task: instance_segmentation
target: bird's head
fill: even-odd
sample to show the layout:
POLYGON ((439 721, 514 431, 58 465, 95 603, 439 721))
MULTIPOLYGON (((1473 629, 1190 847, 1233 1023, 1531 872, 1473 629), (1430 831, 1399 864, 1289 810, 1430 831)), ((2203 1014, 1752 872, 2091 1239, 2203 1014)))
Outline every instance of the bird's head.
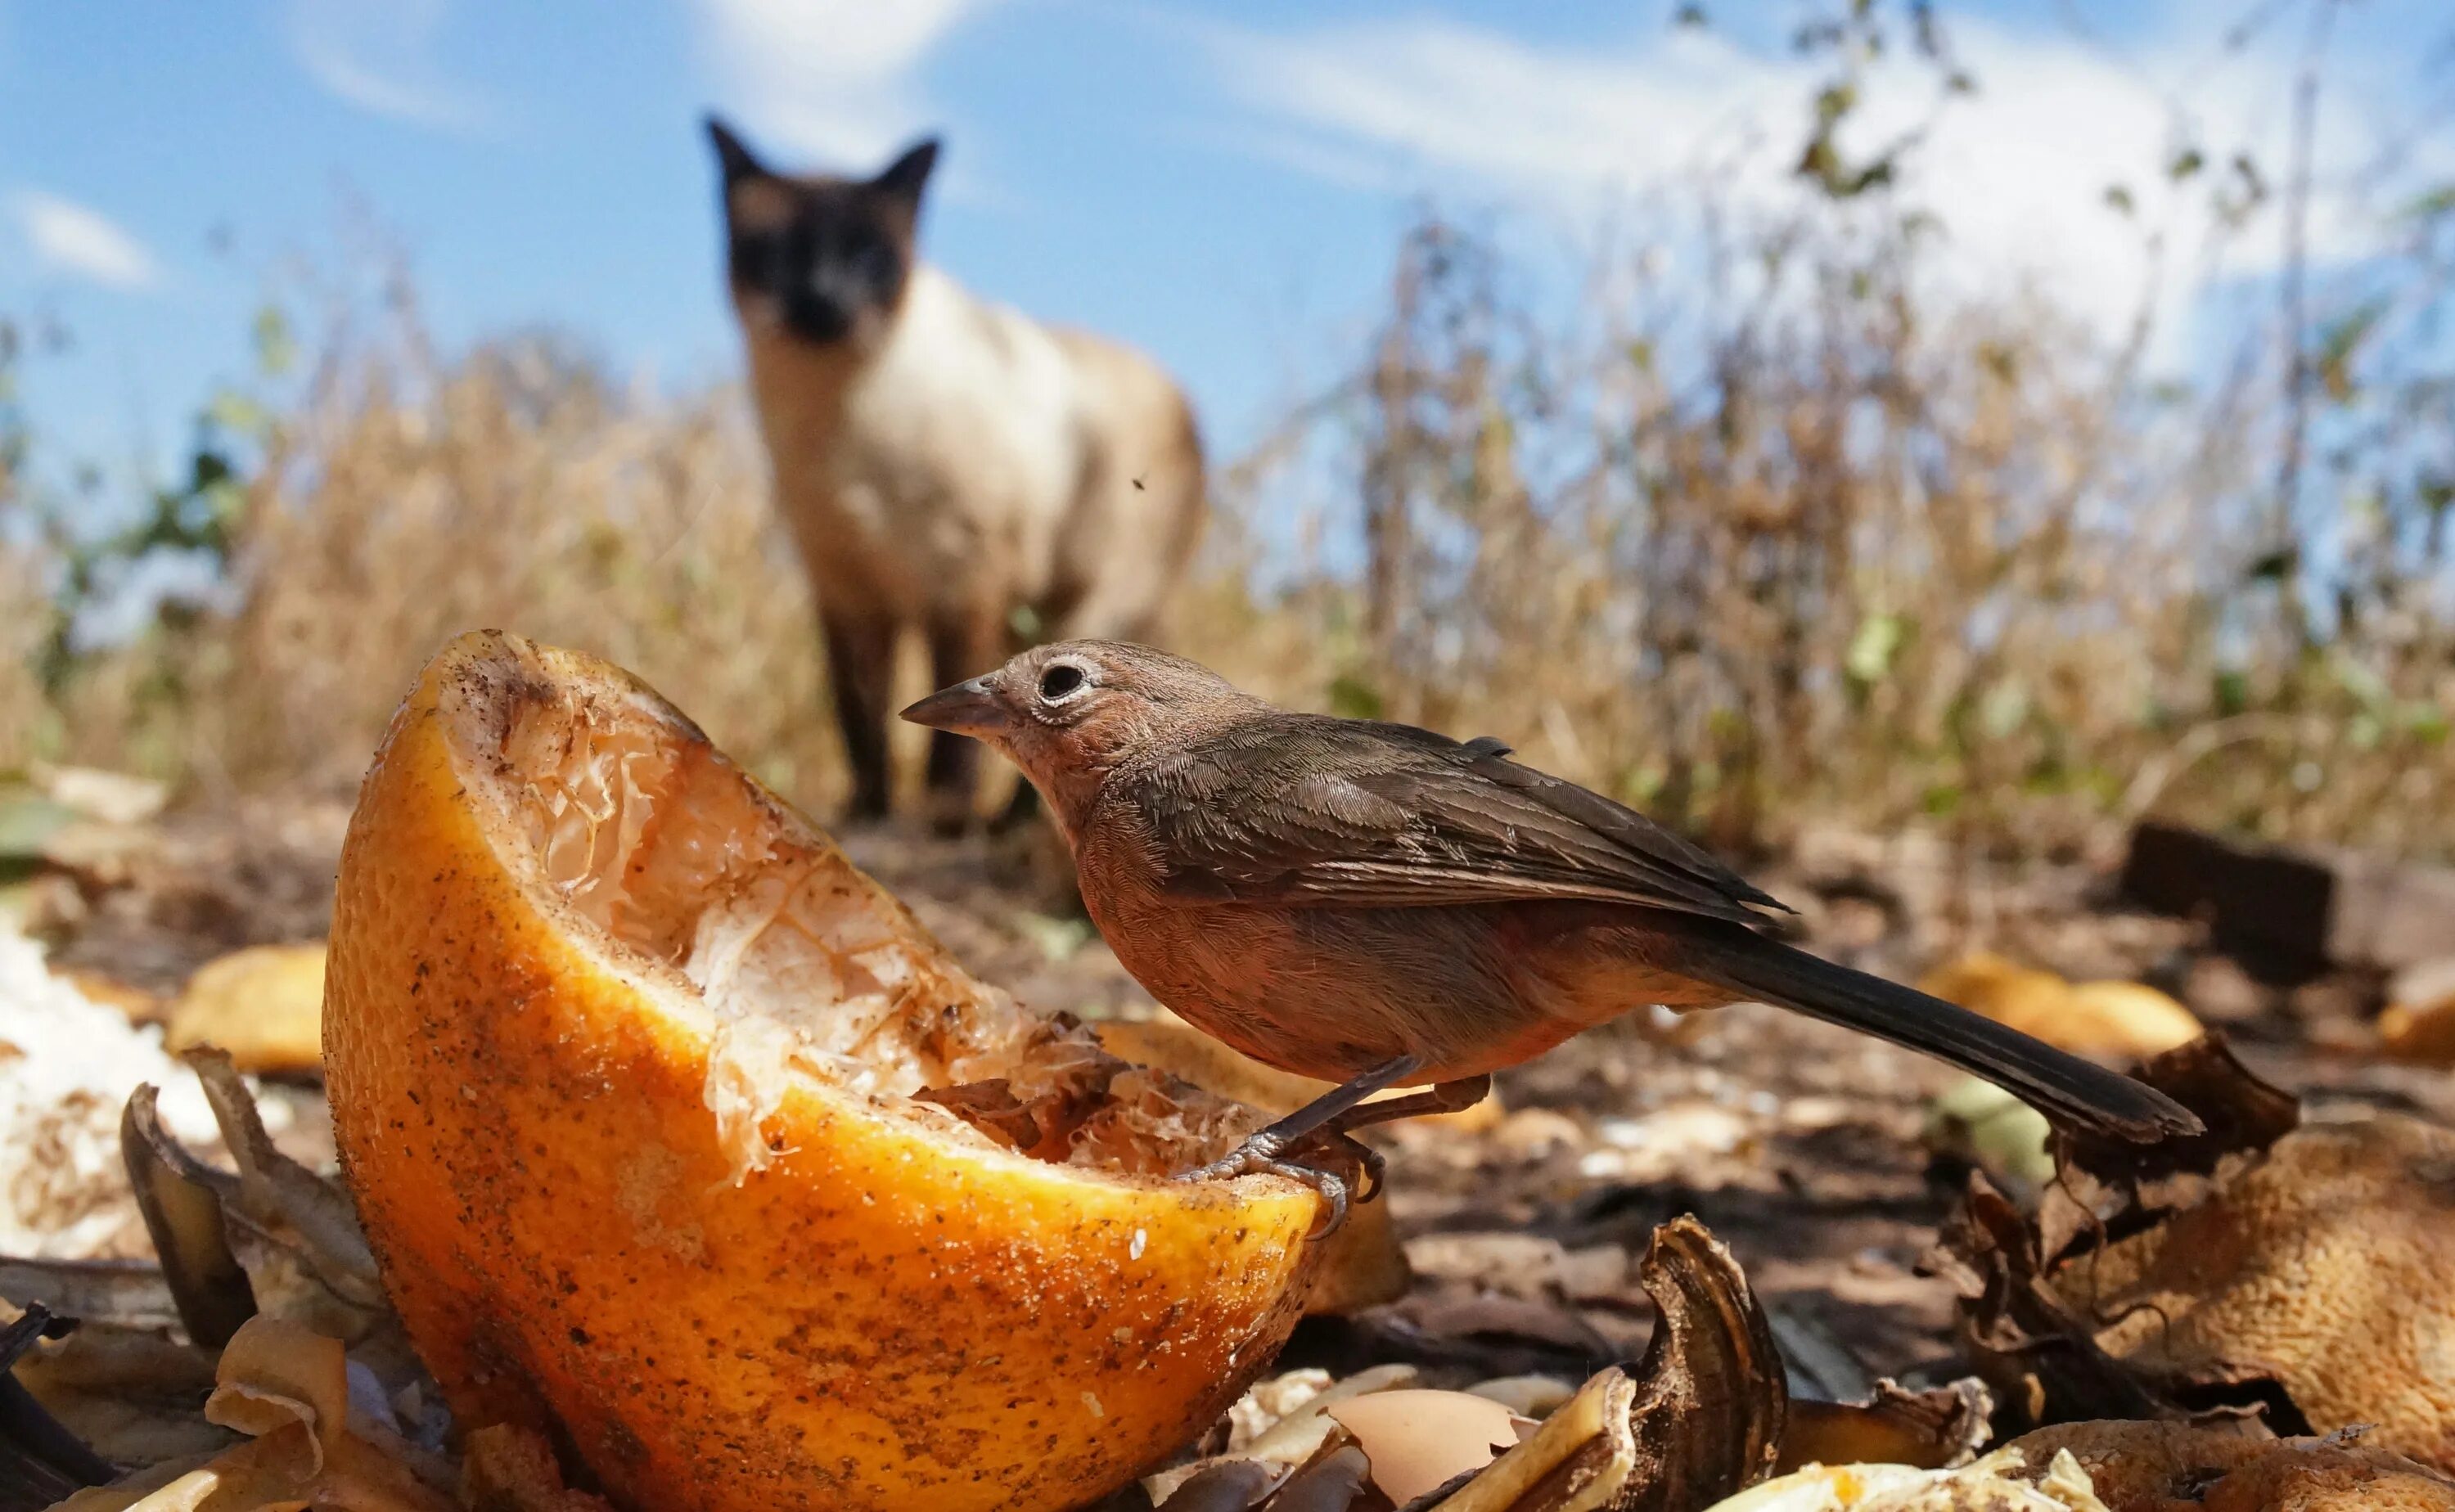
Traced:
POLYGON ((1185 658, 1125 641, 1073 640, 1035 647, 1015 656, 999 669, 936 693, 901 712, 906 721, 977 737, 1011 758, 1046 799, 1070 837, 1108 773, 1146 751, 1254 702, 1214 673, 1185 658))

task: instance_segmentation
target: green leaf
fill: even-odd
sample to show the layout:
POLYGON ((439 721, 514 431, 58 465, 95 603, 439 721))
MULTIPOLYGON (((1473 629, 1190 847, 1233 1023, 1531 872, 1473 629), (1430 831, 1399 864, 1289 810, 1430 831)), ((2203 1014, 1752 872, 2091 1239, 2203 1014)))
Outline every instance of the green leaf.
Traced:
POLYGON ((253 440, 262 437, 271 427, 271 414, 260 402, 247 394, 226 388, 215 391, 206 407, 205 418, 211 424, 233 435, 253 440))
POLYGON ((287 315, 278 306, 268 304, 259 310, 254 321, 253 337, 259 370, 268 376, 281 376, 295 362, 296 345, 287 315))
POLYGON ((1037 948, 1045 959, 1052 964, 1061 964, 1078 953, 1093 937, 1092 925, 1082 919, 1058 917, 1032 912, 1020 912, 1011 918, 1015 930, 1037 948))
POLYGON ((216 527, 224 528, 236 523, 244 513, 247 501, 246 489, 234 479, 225 477, 200 491, 198 497, 206 506, 209 520, 216 527))
POLYGON ((1873 685, 1881 681, 1888 674, 1907 636, 1907 626, 1901 616, 1880 613, 1862 621, 1845 654, 1844 670, 1852 679, 1863 685, 1873 685))
POLYGON ((2053 1130, 2045 1117, 2019 1101, 2013 1095, 1976 1079, 1966 1079, 1932 1100, 1927 1109, 1925 1137, 1928 1146, 1959 1154, 1998 1177, 2009 1176, 2035 1186, 2053 1180, 2057 1168, 2050 1149, 2053 1130))
POLYGON ((2444 514, 2455 502, 2455 481, 2445 474, 2425 474, 2416 486, 2419 501, 2431 515, 2444 514))
POLYGON ((2340 687, 2368 709, 2376 710, 2392 702, 2392 693, 2384 680, 2374 669, 2348 656, 2339 655, 2333 659, 2331 669, 2340 687))
POLYGON ((35 795, 0 797, 0 859, 23 861, 39 858, 50 837, 76 818, 75 811, 48 797, 35 795))
POLYGON ((2317 374, 2330 398, 2341 404, 2351 397, 2355 387, 2351 368, 2361 346, 2374 332, 2387 311, 2387 301, 2382 296, 2367 301, 2323 331, 2316 362, 2317 374))
POLYGON ((2001 740, 2018 731, 2028 719, 2032 703, 2025 689, 2017 679, 1997 684, 1989 689, 1981 700, 1978 715, 1980 728, 1989 739, 2001 740))
POLYGON ((1652 802, 1661 794, 1668 781, 1668 768, 1657 759, 1649 761, 1623 774, 1617 785, 1622 800, 1633 806, 1642 807, 1652 802))
POLYGON ((2421 194, 2404 207, 2401 213, 2401 218, 2414 221, 2425 221, 2438 219, 2455 212, 2455 181, 2437 187, 2421 194))
POLYGON ((1345 717, 1375 719, 1383 716, 1385 705, 1381 693, 1360 675, 1353 674, 1340 674, 1332 679, 1329 689, 1329 700, 1332 713, 1345 717))

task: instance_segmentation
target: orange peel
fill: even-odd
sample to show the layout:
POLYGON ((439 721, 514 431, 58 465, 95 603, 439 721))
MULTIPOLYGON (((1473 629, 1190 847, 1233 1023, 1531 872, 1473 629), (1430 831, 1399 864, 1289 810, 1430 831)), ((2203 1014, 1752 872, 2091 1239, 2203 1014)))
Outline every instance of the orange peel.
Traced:
POLYGON ((2134 1058, 2160 1054, 2200 1038, 2204 1030, 2189 1010, 2167 995, 2142 983, 2115 979, 2071 982, 2051 972, 2023 966, 1992 952, 1974 951, 1928 973, 1918 984, 1920 990, 2077 1054, 2134 1058))
POLYGON ((460 637, 432 661, 395 717, 363 785, 340 865, 324 1012, 325 1059, 339 1152, 394 1303, 464 1428, 508 1423, 569 1443, 615 1500, 640 1508, 1058 1508, 1096 1499, 1200 1434, 1270 1360, 1298 1315, 1315 1258, 1316 1194, 1276 1176, 1186 1183, 1167 1174, 1218 1155, 1262 1120, 1254 1111, 1107 1056, 1079 1024, 1032 1014, 965 975, 815 827, 746 776, 655 692, 608 663, 488 631, 460 637))

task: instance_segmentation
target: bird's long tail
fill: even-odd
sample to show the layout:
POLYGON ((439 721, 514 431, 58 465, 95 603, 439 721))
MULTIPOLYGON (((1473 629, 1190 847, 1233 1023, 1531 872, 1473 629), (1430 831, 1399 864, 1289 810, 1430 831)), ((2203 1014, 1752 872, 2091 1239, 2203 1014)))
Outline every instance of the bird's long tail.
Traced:
POLYGON ((1695 938, 1680 968, 1684 974, 1736 993, 1865 1033, 1945 1061, 2004 1088, 2067 1129, 2143 1143, 2201 1131, 2201 1121, 2181 1104, 2130 1077, 2100 1067, 1965 1009, 1879 978, 1834 963, 1734 926, 1729 936, 1695 938))

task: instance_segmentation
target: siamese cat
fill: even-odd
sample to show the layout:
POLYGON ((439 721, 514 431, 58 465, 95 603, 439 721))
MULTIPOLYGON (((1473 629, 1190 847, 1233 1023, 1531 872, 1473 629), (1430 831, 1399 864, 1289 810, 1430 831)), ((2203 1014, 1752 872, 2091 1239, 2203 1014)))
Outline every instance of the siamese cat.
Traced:
MULTIPOLYGON (((1087 333, 1049 327, 970 293, 916 255, 916 222, 939 144, 923 139, 872 178, 781 174, 762 164, 722 121, 706 120, 721 171, 729 282, 780 506, 814 584, 838 716, 851 766, 853 817, 881 817, 889 808, 889 687, 900 633, 915 627, 925 635, 934 687, 982 674, 1031 640, 1082 636, 1143 639, 1186 569, 1205 517, 1204 454, 1188 401, 1164 371, 1136 351, 1087 333)), ((931 818, 943 831, 969 823, 978 774, 978 742, 938 732, 930 744, 925 777, 931 818)), ((1033 790, 1021 784, 1006 819, 1029 815, 1033 790)))

